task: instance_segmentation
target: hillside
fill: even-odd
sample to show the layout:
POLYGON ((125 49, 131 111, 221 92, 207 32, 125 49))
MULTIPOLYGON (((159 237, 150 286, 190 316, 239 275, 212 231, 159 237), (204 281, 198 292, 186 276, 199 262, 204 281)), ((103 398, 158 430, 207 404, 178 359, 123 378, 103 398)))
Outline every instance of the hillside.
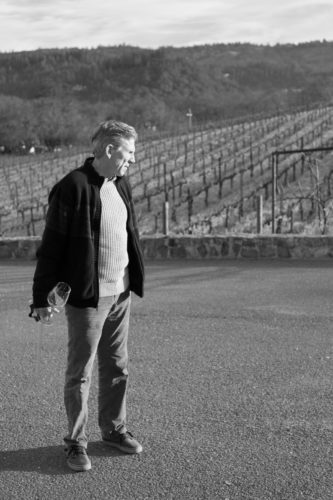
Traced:
POLYGON ((262 46, 247 44, 221 44, 179 48, 166 47, 155 50, 126 46, 110 47, 99 47, 95 49, 55 49, 13 53, 0 53, 0 144, 12 149, 22 142, 28 144, 41 143, 51 147, 61 144, 86 144, 92 128, 98 121, 111 117, 124 120, 136 126, 141 130, 154 125, 159 130, 184 130, 187 124, 186 111, 192 108, 194 125, 254 113, 276 113, 297 107, 330 102, 333 97, 333 42, 322 41, 295 45, 262 46))

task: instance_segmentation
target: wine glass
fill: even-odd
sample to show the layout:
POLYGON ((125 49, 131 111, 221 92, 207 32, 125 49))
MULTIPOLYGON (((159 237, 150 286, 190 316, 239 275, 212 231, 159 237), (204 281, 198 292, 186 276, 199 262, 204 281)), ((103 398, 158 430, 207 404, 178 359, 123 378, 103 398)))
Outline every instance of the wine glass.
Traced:
MULTIPOLYGON (((47 300, 49 305, 52 309, 52 312, 59 313, 60 311, 66 304, 71 291, 70 287, 67 283, 63 282, 58 282, 54 288, 48 293, 47 300)), ((41 323, 46 325, 50 325, 53 323, 52 319, 52 315, 45 318, 40 318, 41 323)))
POLYGON ((71 291, 70 287, 67 283, 63 282, 58 282, 56 286, 50 291, 47 297, 48 302, 49 304, 55 312, 59 312, 58 308, 63 308, 66 304, 71 291))

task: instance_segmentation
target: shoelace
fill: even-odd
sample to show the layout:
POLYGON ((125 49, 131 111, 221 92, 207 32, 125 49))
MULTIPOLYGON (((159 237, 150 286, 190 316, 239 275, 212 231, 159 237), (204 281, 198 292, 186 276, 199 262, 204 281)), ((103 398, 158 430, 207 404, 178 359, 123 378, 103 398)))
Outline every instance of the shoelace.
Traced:
POLYGON ((126 431, 125 433, 121 433, 120 436, 120 440, 121 442, 125 440, 128 437, 133 438, 134 436, 130 433, 132 432, 126 431))
POLYGON ((69 447, 71 448, 67 451, 67 456, 69 457, 79 455, 86 455, 86 449, 81 446, 76 445, 78 446, 73 445, 73 446, 69 447))

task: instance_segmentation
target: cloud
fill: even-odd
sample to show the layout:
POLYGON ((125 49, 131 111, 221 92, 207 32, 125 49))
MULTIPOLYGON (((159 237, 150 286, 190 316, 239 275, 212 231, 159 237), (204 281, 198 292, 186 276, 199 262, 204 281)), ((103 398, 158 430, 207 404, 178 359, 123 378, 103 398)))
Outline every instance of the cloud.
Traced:
POLYGON ((147 47, 157 47, 163 45, 191 45, 209 43, 248 42, 266 44, 306 41, 317 39, 332 39, 331 19, 333 18, 333 2, 323 0, 316 4, 314 0, 171 0, 123 0, 119 2, 107 2, 103 0, 56 0, 2 0, 0 7, 0 16, 2 20, 2 28, 0 32, 0 50, 30 50, 42 47, 92 47, 100 45, 115 45, 123 43, 147 47))

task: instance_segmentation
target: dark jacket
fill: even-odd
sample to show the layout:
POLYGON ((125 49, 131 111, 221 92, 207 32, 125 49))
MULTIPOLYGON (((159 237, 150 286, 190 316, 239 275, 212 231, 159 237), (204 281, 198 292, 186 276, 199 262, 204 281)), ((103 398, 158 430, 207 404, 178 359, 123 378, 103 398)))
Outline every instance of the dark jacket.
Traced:
MULTIPOLYGON (((97 307, 99 298, 98 269, 98 256, 101 210, 100 189, 105 178, 98 174, 92 165, 93 158, 87 158, 83 166, 71 172, 56 184, 51 191, 49 197, 49 206, 46 218, 46 223, 41 244, 37 252, 37 264, 34 277, 33 288, 33 302, 35 308, 47 306, 47 294, 60 280, 69 284, 72 290, 69 298, 68 303, 77 307, 97 307)), ((139 296, 143 297, 144 267, 130 186, 126 178, 122 177, 115 180, 115 185, 127 208, 128 215, 127 222, 130 289, 139 296)))

